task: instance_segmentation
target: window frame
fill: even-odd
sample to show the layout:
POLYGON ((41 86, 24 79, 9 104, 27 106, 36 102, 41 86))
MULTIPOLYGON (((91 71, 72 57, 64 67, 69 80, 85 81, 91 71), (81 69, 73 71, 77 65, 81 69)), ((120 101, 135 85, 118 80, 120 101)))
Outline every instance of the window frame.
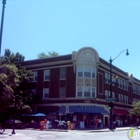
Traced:
POLYGON ((46 70, 44 70, 44 81, 50 81, 50 75, 50 70, 48 69, 46 70), (47 80, 46 77, 47 76, 49 77, 47 80), (46 74, 47 71, 48 73, 48 75, 47 75, 46 74))
POLYGON ((60 68, 60 80, 66 80, 66 67, 62 67, 64 68, 60 68), (63 72, 64 72, 64 73, 63 74, 63 72))
POLYGON ((47 99, 49 98, 50 90, 49 92, 49 88, 43 88, 43 99, 47 99), (45 98, 44 94, 48 94, 48 97, 46 98, 45 98), (45 92, 46 89, 47 92, 45 92))

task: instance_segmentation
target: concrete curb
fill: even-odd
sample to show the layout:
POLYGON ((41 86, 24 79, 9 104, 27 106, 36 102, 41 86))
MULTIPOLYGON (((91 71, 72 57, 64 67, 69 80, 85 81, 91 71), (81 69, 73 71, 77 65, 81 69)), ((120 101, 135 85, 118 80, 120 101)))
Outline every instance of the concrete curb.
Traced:
MULTIPOLYGON (((45 130, 35 129, 29 128, 31 130, 43 131, 47 131, 50 132, 48 131, 53 132, 68 132, 75 131, 79 132, 77 131, 81 132, 79 131, 84 132, 91 132, 89 133, 94 132, 109 132, 122 131, 130 130, 131 128, 132 127, 128 127, 126 128, 116 128, 115 131, 112 131, 108 129, 104 129, 94 130, 76 130, 78 129, 72 130, 65 130, 61 129, 63 130, 57 129, 51 129, 45 130)), ((26 129, 28 130, 28 128, 26 129)))

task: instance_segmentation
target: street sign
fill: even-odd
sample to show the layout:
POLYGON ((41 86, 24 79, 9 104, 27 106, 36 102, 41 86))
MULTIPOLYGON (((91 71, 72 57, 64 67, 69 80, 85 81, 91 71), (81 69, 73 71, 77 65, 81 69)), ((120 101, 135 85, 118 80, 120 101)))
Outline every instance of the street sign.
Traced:
POLYGON ((116 99, 117 98, 106 98, 106 101, 111 101, 109 102, 113 101, 112 102, 114 101, 115 103, 116 99))

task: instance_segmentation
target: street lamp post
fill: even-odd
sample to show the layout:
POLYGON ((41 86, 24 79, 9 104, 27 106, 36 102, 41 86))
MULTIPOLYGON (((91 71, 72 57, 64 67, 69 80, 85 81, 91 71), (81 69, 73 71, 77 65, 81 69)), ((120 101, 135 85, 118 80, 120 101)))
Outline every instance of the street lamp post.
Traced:
MULTIPOLYGON (((110 56, 110 61, 109 59, 110 65, 110 95, 111 97, 109 98, 112 98, 112 62, 121 55, 121 52, 122 54, 125 50, 126 52, 127 57, 129 55, 128 50, 129 49, 127 49, 122 51, 118 54, 120 55, 117 55, 113 60, 110 56)), ((112 130, 114 129, 113 120, 112 114, 112 110, 114 106, 114 104, 111 100, 110 102, 111 106, 112 106, 110 110, 110 122, 109 129, 112 130)))
POLYGON ((4 16, 4 12, 5 8, 6 0, 3 0, 2 5, 3 3, 2 12, 1 23, 0 36, 0 57, 1 55, 1 50, 2 38, 3 28, 4 16))

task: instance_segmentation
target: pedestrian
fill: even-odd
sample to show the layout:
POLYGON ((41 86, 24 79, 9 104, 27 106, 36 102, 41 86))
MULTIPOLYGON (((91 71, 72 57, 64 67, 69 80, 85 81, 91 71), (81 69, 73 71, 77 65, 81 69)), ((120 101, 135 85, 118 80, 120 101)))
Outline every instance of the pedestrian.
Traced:
POLYGON ((94 121, 95 125, 95 129, 97 129, 98 125, 98 120, 97 117, 94 121))
POLYGON ((98 122, 98 127, 100 130, 102 123, 102 121, 99 117, 98 122))

